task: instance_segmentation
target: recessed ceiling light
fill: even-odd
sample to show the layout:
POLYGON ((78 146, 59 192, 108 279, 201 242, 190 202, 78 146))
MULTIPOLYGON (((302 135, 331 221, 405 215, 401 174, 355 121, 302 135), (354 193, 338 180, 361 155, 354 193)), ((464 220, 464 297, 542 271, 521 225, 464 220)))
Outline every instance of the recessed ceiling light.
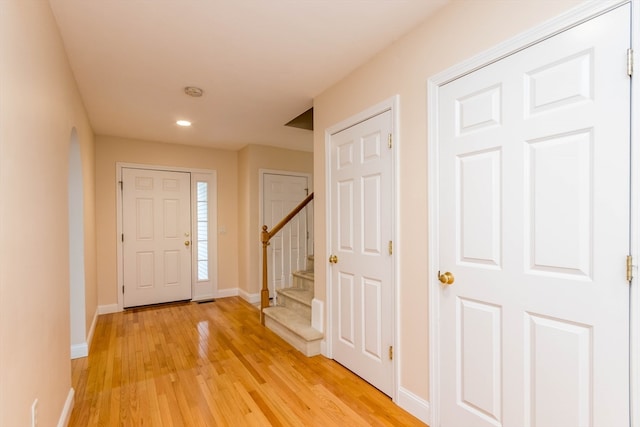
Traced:
POLYGON ((202 96, 204 91, 200 88, 192 86, 188 86, 184 88, 185 93, 190 96, 193 97, 200 97, 202 96))
POLYGON ((180 126, 187 127, 191 126, 192 123, 190 121, 184 120, 179 120, 175 123, 180 126))

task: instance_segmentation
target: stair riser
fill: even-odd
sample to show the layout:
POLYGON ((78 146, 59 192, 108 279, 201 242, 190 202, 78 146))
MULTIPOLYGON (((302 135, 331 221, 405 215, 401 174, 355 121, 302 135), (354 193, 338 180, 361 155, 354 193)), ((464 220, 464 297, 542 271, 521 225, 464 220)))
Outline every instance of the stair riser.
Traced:
POLYGON ((290 344, 299 351, 306 355, 308 357, 314 356, 320 354, 321 346, 321 340, 306 341, 273 319, 266 317, 265 320, 265 326, 274 332, 290 344))
POLYGON ((294 276, 293 281, 293 287, 300 288, 307 290, 313 290, 314 288, 314 281, 310 279, 298 276, 294 276))
POLYGON ((290 298, 282 294, 278 294, 278 304, 286 307, 292 310, 310 321, 311 321, 311 307, 305 304, 290 298))

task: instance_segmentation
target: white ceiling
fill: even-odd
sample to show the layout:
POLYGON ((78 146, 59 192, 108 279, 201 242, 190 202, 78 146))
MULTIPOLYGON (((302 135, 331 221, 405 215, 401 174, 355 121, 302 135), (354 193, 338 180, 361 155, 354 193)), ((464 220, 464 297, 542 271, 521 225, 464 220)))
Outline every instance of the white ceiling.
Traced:
POLYGON ((283 126, 287 122, 311 107, 312 99, 425 19, 449 0, 50 0, 93 130, 97 134, 238 150, 247 144, 259 144, 312 151, 312 132, 283 126), (202 98, 187 97, 182 89, 186 86, 198 86, 206 92, 202 98), (174 122, 185 118, 194 122, 191 128, 180 128, 174 122))

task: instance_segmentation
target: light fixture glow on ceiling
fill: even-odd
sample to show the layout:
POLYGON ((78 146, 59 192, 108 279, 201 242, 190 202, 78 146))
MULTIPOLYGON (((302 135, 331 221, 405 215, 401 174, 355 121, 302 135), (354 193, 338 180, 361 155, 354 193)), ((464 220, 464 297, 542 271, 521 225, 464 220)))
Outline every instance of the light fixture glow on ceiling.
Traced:
POLYGON ((187 127, 191 126, 191 122, 186 120, 179 120, 175 123, 180 126, 187 127))
POLYGON ((204 91, 200 88, 192 86, 188 86, 184 88, 185 93, 189 96, 194 97, 200 97, 203 95, 204 91))

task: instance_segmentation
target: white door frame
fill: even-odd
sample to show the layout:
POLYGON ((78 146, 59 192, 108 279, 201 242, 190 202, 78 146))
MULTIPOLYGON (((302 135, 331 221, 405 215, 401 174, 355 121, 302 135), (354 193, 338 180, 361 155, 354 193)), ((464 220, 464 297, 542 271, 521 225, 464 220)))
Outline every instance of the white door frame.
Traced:
POLYGON ((118 189, 116 200, 117 224, 116 232, 117 250, 117 299, 118 311, 123 311, 124 298, 122 291, 124 283, 123 247, 121 238, 123 231, 122 198, 120 183, 123 168, 130 168, 176 172, 185 172, 190 173, 192 178, 191 190, 191 236, 197 235, 197 225, 193 219, 193 214, 196 210, 196 202, 193 192, 193 177, 205 177, 210 186, 210 193, 212 197, 208 200, 209 216, 210 221, 208 230, 209 238, 209 266, 211 286, 209 290, 199 290, 193 289, 196 285, 193 268, 193 258, 191 264, 191 280, 192 300, 205 299, 217 297, 218 283, 218 245, 217 238, 218 234, 217 227, 217 170, 189 168, 143 164, 116 162, 115 184, 118 189))
MULTIPOLYGON (((398 305, 397 286, 399 280, 400 248, 398 225, 396 219, 400 216, 397 202, 398 186, 397 174, 398 168, 398 158, 395 154, 399 147, 399 95, 395 95, 353 116, 325 129, 325 172, 327 193, 326 198, 326 218, 327 224, 325 228, 327 247, 327 251, 331 251, 331 213, 332 209, 331 202, 331 139, 334 134, 387 111, 391 111, 392 129, 392 138, 394 149, 391 154, 392 158, 392 171, 391 175, 392 183, 392 206, 391 219, 393 224, 392 237, 394 244, 394 255, 392 261, 395 266, 392 281, 392 296, 393 346, 394 350, 393 367, 393 385, 392 399, 396 402, 399 395, 400 364, 398 362, 401 357, 402 350, 399 345, 399 332, 398 328, 400 323, 397 317, 400 312, 398 305)), ((323 354, 327 357, 333 359, 333 350, 332 345, 334 329, 333 320, 333 310, 335 309, 331 303, 333 290, 330 267, 329 263, 324 261, 331 255, 327 252, 326 254, 318 254, 320 258, 316 263, 318 269, 324 267, 327 280, 326 295, 326 330, 323 354)))
MULTIPOLYGON (((631 233, 630 248, 633 255, 633 277, 638 278, 638 256, 640 248, 640 193, 640 152, 637 148, 640 143, 640 120, 634 120, 634 115, 637 119, 640 108, 640 84, 634 84, 632 77, 631 90, 631 109, 632 113, 631 120, 631 205, 630 228, 631 233)), ((631 426, 640 427, 640 326, 638 318, 640 314, 640 292, 638 288, 638 279, 633 279, 630 294, 630 365, 630 394, 631 426)), ((640 44, 640 2, 633 0, 631 4, 632 26, 631 30, 632 38, 631 42, 632 48, 636 50, 635 57, 638 58, 637 50, 640 44)), ((638 68, 636 64, 636 77, 638 73, 638 68)))
MULTIPOLYGON (((439 185, 438 154, 438 91, 440 86, 548 38, 558 33, 627 3, 632 3, 632 23, 640 22, 640 3, 636 0, 622 0, 602 2, 587 2, 560 15, 538 26, 446 70, 428 79, 427 99, 428 107, 428 203, 429 243, 428 254, 429 276, 427 280, 429 289, 430 407, 430 425, 440 425, 440 398, 437 393, 440 388, 439 331, 439 323, 440 286, 435 274, 438 269, 439 238, 438 231, 438 189, 439 185)), ((639 369, 640 359, 640 325, 636 325, 640 310, 640 294, 634 279, 631 289, 630 314, 631 388, 630 392, 631 426, 640 427, 640 403, 638 398, 640 389, 639 369)), ((634 256, 634 276, 638 275, 636 255, 640 246, 640 213, 638 209, 640 198, 637 190, 640 189, 640 152, 634 148, 639 143, 640 121, 634 121, 632 116, 631 124, 632 128, 631 181, 632 195, 630 219, 631 251, 634 256)), ((640 111, 640 85, 632 85, 631 103, 633 112, 640 111)), ((640 36, 636 25, 632 30, 632 46, 640 46, 640 36)))
MULTIPOLYGON (((259 177, 259 188, 259 230, 256 231, 258 234, 264 224, 264 176, 267 174, 286 175, 288 176, 303 177, 307 178, 308 188, 308 194, 313 193, 313 181, 312 174, 308 173, 266 169, 259 169, 258 173, 259 177)), ((262 245, 257 238, 258 264, 258 276, 262 281, 262 266, 263 262, 262 257, 262 245)), ((310 251, 314 248, 309 248, 309 240, 307 240, 307 250, 310 251)), ((312 234, 313 230, 307 230, 312 234)))

